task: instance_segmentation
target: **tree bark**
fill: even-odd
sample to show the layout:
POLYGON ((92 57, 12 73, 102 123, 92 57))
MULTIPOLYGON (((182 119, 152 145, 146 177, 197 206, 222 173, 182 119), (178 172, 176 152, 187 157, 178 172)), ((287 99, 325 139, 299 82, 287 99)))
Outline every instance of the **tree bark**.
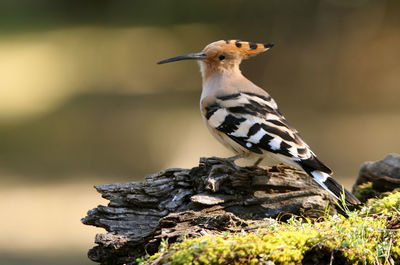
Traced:
MULTIPOLYGON (((191 169, 168 169, 146 177, 144 182, 117 183, 94 186, 103 197, 111 202, 106 206, 99 206, 89 211, 87 216, 81 220, 85 224, 104 228, 109 233, 96 235, 95 241, 97 245, 90 250, 88 255, 91 260, 103 264, 135 264, 137 258, 157 251, 162 239, 168 239, 169 243, 175 242, 183 237, 195 237, 207 234, 216 234, 226 231, 249 231, 271 222, 271 218, 286 218, 290 215, 317 217, 325 214, 328 203, 333 203, 333 198, 302 171, 285 165, 280 165, 269 168, 252 167, 240 168, 225 159, 213 158, 201 158, 199 166, 191 169)), ((336 213, 335 207, 330 207, 331 213, 336 213)))

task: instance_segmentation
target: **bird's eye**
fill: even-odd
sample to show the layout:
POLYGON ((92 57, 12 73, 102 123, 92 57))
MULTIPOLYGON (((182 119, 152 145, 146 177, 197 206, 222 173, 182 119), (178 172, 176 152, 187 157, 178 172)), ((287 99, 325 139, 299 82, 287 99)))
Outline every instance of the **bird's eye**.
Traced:
POLYGON ((218 57, 220 61, 224 60, 225 58, 225 56, 223 55, 221 55, 218 57))

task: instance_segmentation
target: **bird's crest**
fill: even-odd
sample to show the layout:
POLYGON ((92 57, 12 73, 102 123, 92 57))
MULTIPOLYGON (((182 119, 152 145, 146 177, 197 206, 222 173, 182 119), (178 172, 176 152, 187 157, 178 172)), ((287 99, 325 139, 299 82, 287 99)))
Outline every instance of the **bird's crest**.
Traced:
POLYGON ((203 51, 209 59, 222 53, 240 54, 242 58, 245 58, 256 55, 269 49, 275 45, 272 43, 267 43, 269 44, 250 42, 246 41, 234 40, 221 40, 212 43, 206 46, 203 51))

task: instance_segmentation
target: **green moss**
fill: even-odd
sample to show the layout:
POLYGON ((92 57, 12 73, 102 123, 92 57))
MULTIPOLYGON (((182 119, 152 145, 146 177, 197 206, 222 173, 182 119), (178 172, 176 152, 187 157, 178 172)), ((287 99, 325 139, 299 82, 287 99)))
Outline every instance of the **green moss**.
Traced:
POLYGON ((380 193, 374 190, 372 182, 367 182, 357 186, 355 189, 354 194, 360 201, 364 203, 365 202, 370 198, 375 198, 379 197, 380 193))
POLYGON ((384 193, 383 195, 384 197, 378 200, 379 199, 369 199, 366 205, 368 207, 367 208, 362 210, 365 212, 368 208, 371 214, 372 213, 376 213, 387 214, 395 212, 400 213, 400 192, 396 192, 392 193, 384 193))
POLYGON ((393 235, 392 243, 395 242, 392 247, 391 250, 391 256, 394 257, 392 258, 398 262, 400 261, 400 244, 396 242, 400 242, 400 233, 397 233, 394 237, 393 235))
POLYGON ((260 228, 254 233, 224 233, 220 235, 208 235, 197 238, 185 240, 181 243, 173 244, 151 257, 140 260, 141 265, 160 257, 162 251, 163 256, 159 264, 265 264, 269 261, 279 264, 301 264, 304 257, 310 253, 321 256, 326 256, 333 252, 341 254, 342 258, 349 264, 387 264, 388 258, 393 258, 396 264, 400 262, 400 234, 397 230, 387 229, 388 220, 394 216, 400 218, 400 193, 392 193, 381 199, 370 199, 365 207, 358 211, 348 212, 348 218, 341 216, 327 216, 321 221, 313 221, 303 218, 292 218, 286 223, 275 222, 267 227, 260 228))

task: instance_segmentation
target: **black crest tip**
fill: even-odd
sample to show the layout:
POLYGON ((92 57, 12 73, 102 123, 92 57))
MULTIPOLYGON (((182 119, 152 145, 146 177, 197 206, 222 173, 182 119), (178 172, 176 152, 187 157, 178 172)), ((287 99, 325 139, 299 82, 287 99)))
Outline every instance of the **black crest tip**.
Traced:
POLYGON ((266 43, 265 45, 264 43, 264 48, 271 48, 276 44, 272 43, 266 43))

